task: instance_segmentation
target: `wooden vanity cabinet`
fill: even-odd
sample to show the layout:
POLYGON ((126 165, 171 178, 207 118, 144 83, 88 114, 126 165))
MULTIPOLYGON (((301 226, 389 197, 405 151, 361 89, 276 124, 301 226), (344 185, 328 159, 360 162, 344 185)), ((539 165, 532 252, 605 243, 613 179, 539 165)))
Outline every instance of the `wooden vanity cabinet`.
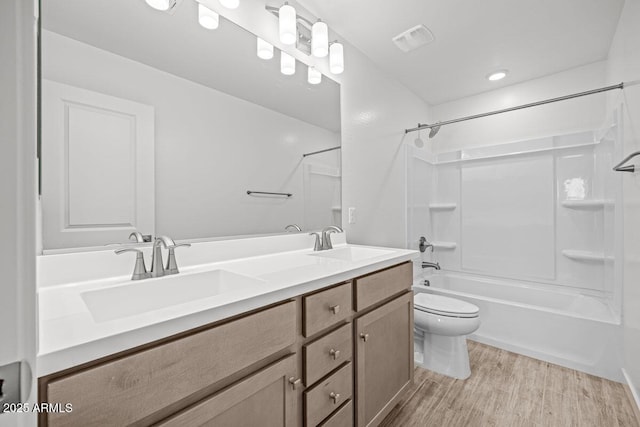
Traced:
POLYGON ((396 404, 401 396, 413 382, 414 365, 413 358, 413 293, 410 291, 355 320, 356 350, 356 379, 357 401, 356 426, 361 427, 378 425, 396 404))
POLYGON ((39 379, 40 402, 73 404, 73 412, 40 414, 39 426, 179 426, 316 427, 377 426, 398 402, 413 380, 413 321, 412 262, 407 262, 260 309, 60 372, 39 379))

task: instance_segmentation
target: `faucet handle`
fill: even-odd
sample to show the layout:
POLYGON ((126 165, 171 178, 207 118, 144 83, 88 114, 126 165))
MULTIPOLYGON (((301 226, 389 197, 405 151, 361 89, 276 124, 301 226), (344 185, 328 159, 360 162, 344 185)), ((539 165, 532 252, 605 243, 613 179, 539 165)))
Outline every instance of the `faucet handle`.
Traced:
POLYGON ((165 274, 178 274, 179 272, 175 256, 175 249, 181 247, 189 247, 192 245, 187 243, 178 244, 174 244, 168 247, 168 251, 169 251, 165 270, 165 274))
POLYGON ((132 275, 131 280, 139 280, 148 278, 149 274, 146 269, 143 252, 140 250, 132 248, 123 249, 115 250, 115 253, 118 255, 128 252, 136 252, 136 262, 134 267, 134 271, 132 275))
POLYGON ((316 232, 313 232, 308 235, 315 236, 314 251, 319 251, 323 250, 323 247, 320 238, 320 234, 316 232))

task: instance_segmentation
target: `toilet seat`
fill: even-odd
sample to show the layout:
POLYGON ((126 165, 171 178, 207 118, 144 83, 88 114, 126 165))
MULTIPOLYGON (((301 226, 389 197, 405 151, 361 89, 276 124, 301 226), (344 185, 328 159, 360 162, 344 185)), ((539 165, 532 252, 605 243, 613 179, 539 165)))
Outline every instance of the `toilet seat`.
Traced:
POLYGON ((414 308, 417 310, 432 314, 448 317, 467 318, 479 317, 479 308, 473 304, 460 300, 430 293, 419 293, 414 296, 414 308))

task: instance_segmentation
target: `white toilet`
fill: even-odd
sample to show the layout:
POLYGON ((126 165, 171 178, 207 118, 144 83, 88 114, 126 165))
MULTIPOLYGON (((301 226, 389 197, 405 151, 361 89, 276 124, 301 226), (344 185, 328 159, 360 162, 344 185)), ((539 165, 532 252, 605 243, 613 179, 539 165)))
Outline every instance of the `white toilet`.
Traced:
POLYGON ((459 379, 466 379, 471 375, 466 339, 467 335, 477 330, 480 325, 479 308, 473 304, 456 299, 428 293, 419 293, 414 296, 414 338, 418 354, 422 350, 423 354, 422 361, 416 360, 416 364, 432 371, 451 377, 459 379))

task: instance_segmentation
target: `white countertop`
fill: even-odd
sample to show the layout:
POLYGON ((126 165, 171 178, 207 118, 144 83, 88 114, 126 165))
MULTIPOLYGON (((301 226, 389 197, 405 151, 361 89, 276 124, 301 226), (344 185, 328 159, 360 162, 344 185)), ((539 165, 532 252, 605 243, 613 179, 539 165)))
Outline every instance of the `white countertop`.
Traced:
MULTIPOLYGON (((106 321, 96 321, 80 294, 88 291, 112 287, 128 280, 128 276, 122 276, 79 281, 40 287, 38 291, 39 305, 39 347, 37 365, 37 376, 43 376, 203 325, 325 287, 412 259, 416 256, 417 251, 339 244, 336 249, 349 247, 379 249, 386 250, 382 254, 358 261, 349 261, 316 256, 313 251, 308 249, 266 254, 205 264, 189 265, 181 269, 180 275, 189 275, 204 271, 220 269, 262 280, 260 286, 200 299, 155 310, 106 321)), ((139 282, 131 281, 129 286, 135 286, 139 282)))

